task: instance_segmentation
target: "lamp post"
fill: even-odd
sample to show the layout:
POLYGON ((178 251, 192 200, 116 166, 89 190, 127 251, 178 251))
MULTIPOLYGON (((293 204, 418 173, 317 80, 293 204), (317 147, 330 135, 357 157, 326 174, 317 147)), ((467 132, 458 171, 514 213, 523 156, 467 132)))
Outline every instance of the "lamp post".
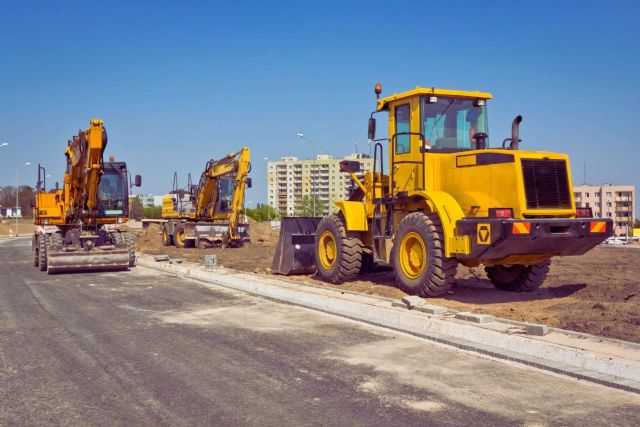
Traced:
MULTIPOLYGON (((313 216, 317 215, 316 214, 315 206, 314 187, 315 187, 314 182, 314 176, 313 169, 316 164, 316 151, 314 150, 315 146, 315 142, 308 138, 302 133, 297 133, 297 136, 304 140, 308 141, 312 145, 312 149, 314 157, 312 161, 312 171, 310 175, 311 185, 311 192, 313 216)), ((317 170, 316 174, 315 178, 317 178, 317 170)))
POLYGON ((21 167, 25 167, 32 164, 30 163, 32 162, 24 162, 26 163, 22 165, 17 167, 16 172, 16 210, 14 214, 15 214, 16 222, 16 237, 20 236, 19 235, 18 226, 18 220, 19 198, 19 171, 21 167))
POLYGON ((269 190, 269 177, 268 166, 269 158, 267 157, 262 158, 264 159, 267 165, 267 186, 266 205, 267 220, 268 222, 270 221, 269 202, 268 192, 269 190))

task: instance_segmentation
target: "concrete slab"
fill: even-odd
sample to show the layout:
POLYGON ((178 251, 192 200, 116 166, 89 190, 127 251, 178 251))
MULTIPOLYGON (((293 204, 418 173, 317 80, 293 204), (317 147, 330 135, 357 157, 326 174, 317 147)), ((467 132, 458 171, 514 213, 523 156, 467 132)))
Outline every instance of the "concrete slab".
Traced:
POLYGON ((422 306, 426 304, 426 301, 422 298, 418 296, 405 296, 400 300, 405 304, 410 307, 417 307, 422 306))
POLYGON ((455 318, 458 319, 472 322, 477 323, 486 323, 494 320, 494 317, 490 315, 478 314, 467 312, 459 312, 455 314, 455 318))
POLYGON ((443 314, 448 312, 448 309, 444 307, 430 304, 424 304, 426 305, 419 306, 415 308, 415 310, 429 314, 443 314))
POLYGON ((526 333, 529 335, 539 336, 543 336, 548 334, 550 330, 548 326, 544 325, 528 323, 526 325, 526 333))

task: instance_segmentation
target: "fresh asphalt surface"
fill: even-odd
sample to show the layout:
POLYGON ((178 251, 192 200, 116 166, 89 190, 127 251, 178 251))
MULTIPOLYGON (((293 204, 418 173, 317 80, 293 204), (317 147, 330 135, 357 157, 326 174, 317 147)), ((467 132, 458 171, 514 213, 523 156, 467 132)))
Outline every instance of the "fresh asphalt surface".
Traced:
POLYGON ((640 425, 640 398, 634 395, 467 354, 412 337, 291 306, 166 275, 138 267, 128 272, 48 275, 31 266, 30 240, 13 240, 0 245, 0 425, 69 424, 96 425, 423 425, 640 425))

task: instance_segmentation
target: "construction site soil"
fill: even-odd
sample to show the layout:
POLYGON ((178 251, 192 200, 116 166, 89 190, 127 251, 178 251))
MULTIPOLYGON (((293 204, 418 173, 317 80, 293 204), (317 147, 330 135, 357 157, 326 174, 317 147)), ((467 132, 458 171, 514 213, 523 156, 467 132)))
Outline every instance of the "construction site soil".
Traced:
MULTIPOLYGON (((431 298, 430 302, 455 309, 491 315, 514 320, 545 324, 554 327, 640 343, 640 245, 599 246, 583 256, 554 258, 548 278, 541 288, 532 293, 513 293, 496 290, 488 280, 482 268, 469 268, 459 265, 456 279, 456 286, 443 297, 431 298)), ((133 230, 137 237, 137 247, 139 251, 150 254, 166 254, 173 258, 183 258, 189 261, 203 263, 205 254, 217 254, 218 264, 227 268, 262 274, 270 274, 270 268, 279 234, 266 224, 251 223, 251 242, 240 248, 181 249, 162 246, 160 227, 153 223, 147 229, 133 230)), ((329 284, 316 279, 312 276, 289 276, 288 279, 318 285, 392 298, 400 298, 406 294, 394 286, 394 275, 392 271, 382 271, 361 275, 358 280, 338 285, 329 284)))

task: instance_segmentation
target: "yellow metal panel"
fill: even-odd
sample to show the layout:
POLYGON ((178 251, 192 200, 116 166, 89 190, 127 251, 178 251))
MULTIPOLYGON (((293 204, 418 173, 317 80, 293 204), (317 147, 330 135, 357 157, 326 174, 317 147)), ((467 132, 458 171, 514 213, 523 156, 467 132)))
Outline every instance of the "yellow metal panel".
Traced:
POLYGON ((346 227, 348 231, 368 231, 368 224, 365 209, 365 205, 363 202, 351 201, 340 201, 335 203, 342 213, 346 222, 346 227))
MULTIPOLYGON (((417 191, 408 193, 410 197, 419 197, 425 199, 430 207, 438 214, 442 224, 445 242, 449 242, 452 238, 457 237, 456 232, 456 225, 457 221, 464 218, 464 214, 460 206, 451 195, 443 191, 417 191)), ((455 253, 450 245, 445 244, 445 256, 450 257, 455 253)))
POLYGON ((492 95, 486 92, 443 89, 429 88, 419 88, 382 98, 377 101, 377 111, 386 110, 391 102, 424 95, 446 96, 477 99, 491 99, 492 95))
POLYGON ((464 155, 462 156, 457 156, 456 161, 456 166, 460 167, 465 166, 471 166, 476 165, 476 155, 464 155))

